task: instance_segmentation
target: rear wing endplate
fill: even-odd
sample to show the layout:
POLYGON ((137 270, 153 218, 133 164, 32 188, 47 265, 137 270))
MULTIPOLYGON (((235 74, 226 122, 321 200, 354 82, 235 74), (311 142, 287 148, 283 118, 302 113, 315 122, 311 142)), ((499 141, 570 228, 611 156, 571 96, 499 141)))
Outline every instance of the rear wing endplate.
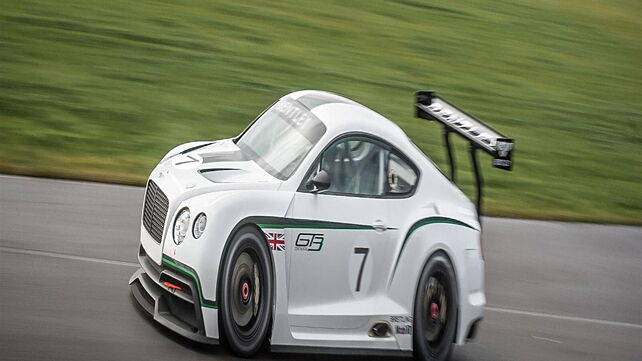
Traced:
POLYGON ((477 150, 482 150, 493 157, 492 165, 503 170, 511 170, 513 165, 512 156, 514 145, 514 140, 506 137, 489 126, 438 96, 432 91, 417 91, 415 109, 417 117, 428 120, 440 122, 443 126, 443 135, 451 170, 451 181, 456 182, 456 167, 449 135, 454 133, 469 141, 469 149, 477 187, 477 212, 481 214, 482 188, 483 183, 476 155, 477 150))

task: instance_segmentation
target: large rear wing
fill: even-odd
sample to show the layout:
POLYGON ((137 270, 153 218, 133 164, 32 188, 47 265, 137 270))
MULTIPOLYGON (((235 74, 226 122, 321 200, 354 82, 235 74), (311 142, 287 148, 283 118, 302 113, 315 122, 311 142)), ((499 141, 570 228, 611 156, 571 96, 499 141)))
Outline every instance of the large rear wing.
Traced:
POLYGON ((416 116, 423 119, 440 122, 443 126, 443 135, 451 170, 451 180, 456 183, 456 166, 449 134, 454 133, 469 141, 469 149, 477 186, 477 206, 478 214, 481 214, 482 185, 482 179, 476 156, 476 150, 481 149, 493 157, 492 165, 500 169, 511 170, 513 165, 512 154, 514 147, 514 142, 489 126, 438 96, 432 91, 417 91, 416 96, 416 102, 415 106, 416 116))

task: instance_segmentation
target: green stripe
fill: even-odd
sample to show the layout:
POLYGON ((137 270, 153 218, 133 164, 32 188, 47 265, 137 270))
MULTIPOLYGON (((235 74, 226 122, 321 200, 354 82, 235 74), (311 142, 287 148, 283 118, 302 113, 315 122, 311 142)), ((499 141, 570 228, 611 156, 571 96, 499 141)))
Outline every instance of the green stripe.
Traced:
POLYGON ((198 276, 195 272, 188 268, 179 264, 175 261, 166 256, 163 256, 162 261, 163 264, 180 272, 186 275, 191 277, 196 285, 199 299, 201 306, 216 309, 218 309, 218 307, 214 302, 204 299, 202 293, 201 289, 200 280, 198 276))
POLYGON ((431 224, 451 224, 468 228, 475 230, 477 229, 463 222, 454 219, 443 217, 430 217, 419 220, 411 226, 404 239, 398 256, 396 260, 392 275, 394 277, 395 272, 406 244, 412 233, 421 227, 431 224))
POLYGON ((267 223, 265 224, 257 224, 260 228, 271 229, 301 228, 304 229, 333 229, 354 230, 375 229, 371 226, 351 224, 326 224, 322 223, 310 224, 298 224, 284 223, 280 224, 274 223, 267 223))

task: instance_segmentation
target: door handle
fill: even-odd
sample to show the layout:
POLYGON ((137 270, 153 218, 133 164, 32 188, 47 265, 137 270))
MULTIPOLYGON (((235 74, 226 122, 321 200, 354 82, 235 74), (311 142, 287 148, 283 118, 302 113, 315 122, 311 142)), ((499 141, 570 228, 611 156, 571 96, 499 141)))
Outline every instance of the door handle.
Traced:
POLYGON ((375 220, 372 226, 376 232, 382 232, 386 230, 387 228, 385 224, 384 224, 382 220, 375 220))

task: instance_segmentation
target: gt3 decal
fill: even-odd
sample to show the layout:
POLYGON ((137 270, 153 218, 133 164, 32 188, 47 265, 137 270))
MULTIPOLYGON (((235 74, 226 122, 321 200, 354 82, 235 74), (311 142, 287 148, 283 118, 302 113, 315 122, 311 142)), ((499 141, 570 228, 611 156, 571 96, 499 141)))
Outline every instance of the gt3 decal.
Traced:
POLYGON ((312 251, 320 251, 322 248, 324 240, 324 234, 304 233, 300 233, 297 238, 295 245, 295 250, 312 251))
POLYGON ((285 235, 284 233, 274 232, 264 232, 266 239, 269 244, 272 251, 284 251, 285 249, 285 235))

